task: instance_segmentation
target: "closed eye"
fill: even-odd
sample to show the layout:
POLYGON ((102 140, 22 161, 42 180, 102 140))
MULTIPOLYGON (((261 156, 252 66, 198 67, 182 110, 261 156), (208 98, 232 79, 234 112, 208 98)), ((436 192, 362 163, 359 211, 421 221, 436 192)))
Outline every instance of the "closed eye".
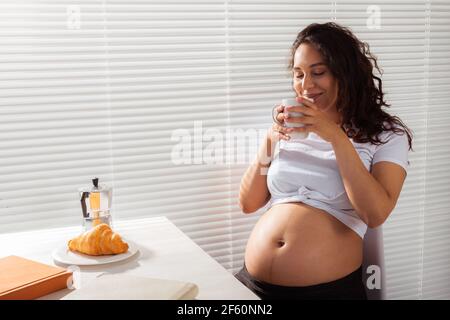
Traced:
MULTIPOLYGON (((313 76, 320 76, 326 73, 325 72, 324 70, 323 72, 317 73, 313 73, 313 76)), ((296 75, 295 76, 295 77, 300 79, 303 78, 304 75, 302 74, 298 74, 296 75)))

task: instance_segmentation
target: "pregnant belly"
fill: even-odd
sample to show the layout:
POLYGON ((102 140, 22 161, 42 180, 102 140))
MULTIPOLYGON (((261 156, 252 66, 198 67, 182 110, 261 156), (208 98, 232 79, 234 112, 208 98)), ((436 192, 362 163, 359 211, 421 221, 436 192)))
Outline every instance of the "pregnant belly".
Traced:
POLYGON ((245 264, 250 274, 261 281, 284 286, 308 286, 332 281, 346 276, 358 268, 362 262, 362 250, 363 246, 362 239, 352 230, 326 212, 302 203, 288 203, 275 205, 263 214, 255 226, 248 241, 245 254, 245 264))

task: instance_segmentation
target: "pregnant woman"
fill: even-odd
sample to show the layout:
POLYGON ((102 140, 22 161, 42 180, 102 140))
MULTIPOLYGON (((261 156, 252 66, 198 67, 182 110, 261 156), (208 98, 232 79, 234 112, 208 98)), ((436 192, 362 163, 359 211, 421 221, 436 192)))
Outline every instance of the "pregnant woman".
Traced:
POLYGON ((407 173, 408 152, 411 148, 411 132, 398 117, 389 114, 382 108, 389 106, 384 100, 381 79, 373 73, 379 69, 376 60, 370 53, 368 45, 361 41, 348 29, 333 23, 309 25, 299 33, 292 46, 290 63, 297 102, 304 106, 277 106, 274 125, 269 130, 255 160, 246 171, 241 181, 239 200, 242 211, 247 214, 254 212, 269 203, 269 209, 260 217, 251 234, 246 247, 244 266, 235 276, 262 299, 366 299, 362 278, 363 240, 367 227, 377 227, 384 223, 396 205, 407 173), (304 124, 303 128, 288 128, 284 125, 289 121, 304 124), (294 132, 308 133, 305 139, 294 139, 294 132), (302 117, 289 117, 286 111, 303 113, 302 117))

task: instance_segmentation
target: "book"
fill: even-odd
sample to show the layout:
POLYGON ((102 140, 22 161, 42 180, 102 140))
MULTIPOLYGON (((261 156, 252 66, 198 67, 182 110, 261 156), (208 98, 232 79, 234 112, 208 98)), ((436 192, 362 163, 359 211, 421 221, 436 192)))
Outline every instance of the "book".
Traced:
POLYGON ((59 290, 67 288, 67 284, 71 281, 72 272, 60 267, 52 266, 17 256, 8 256, 0 259, 0 300, 28 300, 37 298, 59 290))
POLYGON ((88 283, 88 284, 73 290, 62 298, 64 300, 190 300, 195 299, 198 293, 198 286, 194 283, 175 280, 153 278, 123 274, 102 274, 88 283))

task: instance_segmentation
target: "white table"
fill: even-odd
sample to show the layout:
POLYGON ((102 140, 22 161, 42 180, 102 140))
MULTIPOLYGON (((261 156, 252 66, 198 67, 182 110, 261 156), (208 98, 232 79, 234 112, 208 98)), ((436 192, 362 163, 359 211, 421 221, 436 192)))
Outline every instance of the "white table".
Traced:
MULTIPOLYGON (((119 273, 192 282, 198 285, 199 289, 198 299, 240 299, 246 299, 255 300, 259 298, 242 284, 229 272, 205 252, 165 217, 148 218, 118 221, 114 221, 114 230, 138 245, 139 253, 127 260, 106 265, 90 266, 81 266, 76 280, 83 285, 102 273, 119 273)), ((81 232, 81 226, 12 233, 0 234, 0 257, 11 255, 19 256, 51 265, 66 266, 54 262, 51 255, 54 249, 81 232)), ((66 295, 70 290, 64 289, 46 296, 41 299, 59 299, 66 295)))

